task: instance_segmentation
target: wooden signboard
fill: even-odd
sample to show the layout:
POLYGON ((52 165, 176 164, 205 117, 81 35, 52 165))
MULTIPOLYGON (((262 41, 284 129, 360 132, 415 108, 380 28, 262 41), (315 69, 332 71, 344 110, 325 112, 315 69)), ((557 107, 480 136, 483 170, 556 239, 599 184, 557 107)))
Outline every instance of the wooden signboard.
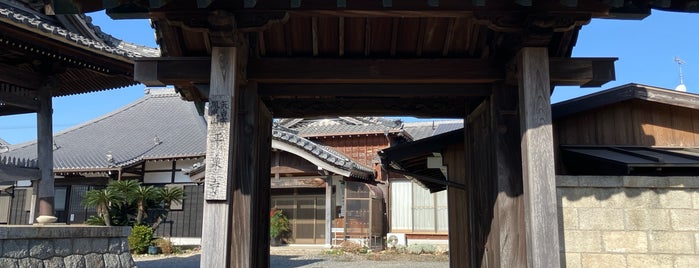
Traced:
POLYGON ((209 98, 208 123, 207 150, 206 167, 205 200, 227 200, 228 177, 229 171, 229 153, 230 137, 231 95, 211 95, 209 98))

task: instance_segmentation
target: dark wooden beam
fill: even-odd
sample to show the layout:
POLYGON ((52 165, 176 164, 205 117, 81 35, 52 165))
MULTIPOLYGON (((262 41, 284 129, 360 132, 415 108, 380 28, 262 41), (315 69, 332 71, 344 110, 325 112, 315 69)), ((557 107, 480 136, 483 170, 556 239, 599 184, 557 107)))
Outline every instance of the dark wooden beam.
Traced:
MULTIPOLYGON (((427 99, 423 98, 370 98, 315 98, 299 99, 287 98, 267 100, 267 104, 275 118, 292 118, 322 116, 405 116, 448 118, 457 118, 462 115, 468 98, 447 97, 427 99)), ((482 98, 474 98, 479 100, 482 98)))
POLYGON ((566 86, 599 87, 608 82, 616 80, 615 73, 614 62, 619 58, 550 58, 549 61, 550 70, 549 75, 552 81, 555 85, 566 86))
POLYGON ((504 74, 493 62, 477 59, 402 59, 380 60, 350 59, 317 59, 301 58, 299 59, 263 59, 251 60, 248 67, 248 78, 259 83, 288 83, 293 84, 304 83, 308 84, 331 83, 395 83, 399 84, 430 83, 487 83, 504 79, 504 74))
POLYGON ((38 111, 40 106, 38 101, 35 98, 31 97, 22 96, 10 93, 4 93, 0 92, 0 105, 5 105, 12 106, 33 111, 38 111))
MULTIPOLYGON (((379 60, 357 59, 316 59, 310 58, 280 59, 265 58, 261 59, 251 59, 248 68, 248 79, 263 84, 467 84, 490 83, 507 79, 505 72, 493 62, 481 59, 389 59, 379 60)), ((209 83, 210 67, 210 58, 196 57, 181 58, 173 57, 171 58, 144 58, 136 60, 134 79, 148 86, 205 84, 209 83)), ((598 86, 615 78, 613 65, 617 58, 551 58, 550 63, 550 75, 553 85, 569 85, 598 86)), ((507 76, 511 84, 516 84, 516 74, 510 71, 507 76)))
POLYGON ((490 87, 486 84, 438 84, 434 85, 426 84, 409 84, 405 85, 399 84, 260 84, 259 89, 260 95, 264 97, 310 97, 327 96, 356 97, 423 97, 470 96, 488 96, 491 92, 490 87))
POLYGON ((44 85, 47 77, 34 72, 21 70, 16 67, 6 64, 0 63, 0 82, 11 84, 21 87, 29 89, 37 89, 44 85))
POLYGON ((143 58, 135 59, 134 76, 134 80, 148 86, 178 85, 183 84, 189 85, 196 84, 209 84, 210 79, 211 61, 209 57, 161 57, 157 58, 143 58))

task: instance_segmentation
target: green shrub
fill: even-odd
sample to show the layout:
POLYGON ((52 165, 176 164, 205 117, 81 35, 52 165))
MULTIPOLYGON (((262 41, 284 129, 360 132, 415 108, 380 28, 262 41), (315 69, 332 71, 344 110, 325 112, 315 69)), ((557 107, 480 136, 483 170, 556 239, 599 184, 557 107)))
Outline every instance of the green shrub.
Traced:
POLYGON ((103 217, 102 217, 94 215, 92 216, 91 216, 86 220, 86 224, 91 225, 103 226, 106 225, 103 217))
POLYGON ((137 225, 132 228, 132 232, 128 239, 129 247, 132 252, 138 254, 142 254, 146 253, 153 240, 154 235, 154 231, 150 227, 141 225, 137 225))
POLYGON ((278 209, 272 209, 270 213, 270 239, 281 238, 281 239, 290 237, 290 223, 287 217, 282 210, 278 209))

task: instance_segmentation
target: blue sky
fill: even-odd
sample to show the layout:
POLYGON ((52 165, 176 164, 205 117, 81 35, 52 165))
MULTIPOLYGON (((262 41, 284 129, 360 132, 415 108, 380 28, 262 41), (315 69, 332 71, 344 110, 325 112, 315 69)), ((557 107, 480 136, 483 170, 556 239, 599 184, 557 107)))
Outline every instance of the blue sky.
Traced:
MULTIPOLYGON (((615 67, 617 80, 606 84, 600 88, 556 87, 551 102, 557 102, 628 83, 638 83, 667 88, 675 88, 679 82, 678 66, 673 60, 676 56, 681 58, 687 63, 683 65, 684 83, 690 92, 695 93, 699 92, 699 26, 699 14, 693 14, 662 12, 653 10, 653 14, 643 20, 612 20, 596 19, 582 29, 573 52, 574 57, 618 57, 615 67)), ((108 113, 143 96, 144 85, 95 93, 54 98, 54 132, 58 132, 108 113)), ((102 13, 92 13, 93 23, 100 26, 103 31, 123 40, 150 46, 156 47, 153 31, 146 20, 112 20, 102 13)), ((0 117, 0 138, 14 144, 34 140, 36 136, 36 114, 0 117)))

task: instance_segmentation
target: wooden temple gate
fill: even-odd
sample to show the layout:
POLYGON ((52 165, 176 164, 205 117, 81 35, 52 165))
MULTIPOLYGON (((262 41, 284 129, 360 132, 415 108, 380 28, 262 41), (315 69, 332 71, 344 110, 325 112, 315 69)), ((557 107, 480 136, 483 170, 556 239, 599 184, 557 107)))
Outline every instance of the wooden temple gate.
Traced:
MULTIPOLYGON (((151 18, 163 56, 159 58, 138 59, 135 66, 135 79, 149 86, 175 85, 185 99, 202 104, 208 101, 209 125, 201 267, 269 267, 268 227, 269 195, 269 158, 272 118, 350 115, 403 115, 462 118, 466 120, 465 153, 444 160, 457 163, 452 169, 461 168, 463 176, 449 178, 465 187, 449 187, 450 249, 452 267, 559 267, 560 263, 549 96, 555 85, 599 86, 614 78, 613 58, 570 58, 580 27, 595 17, 642 17, 649 14, 653 2, 580 0, 576 1, 480 1, 428 0, 391 1, 340 0, 334 1, 273 0, 121 1, 53 0, 52 9, 57 13, 87 12, 105 9, 114 18, 151 18)), ((669 9, 684 10, 677 1, 666 1, 669 9)))

